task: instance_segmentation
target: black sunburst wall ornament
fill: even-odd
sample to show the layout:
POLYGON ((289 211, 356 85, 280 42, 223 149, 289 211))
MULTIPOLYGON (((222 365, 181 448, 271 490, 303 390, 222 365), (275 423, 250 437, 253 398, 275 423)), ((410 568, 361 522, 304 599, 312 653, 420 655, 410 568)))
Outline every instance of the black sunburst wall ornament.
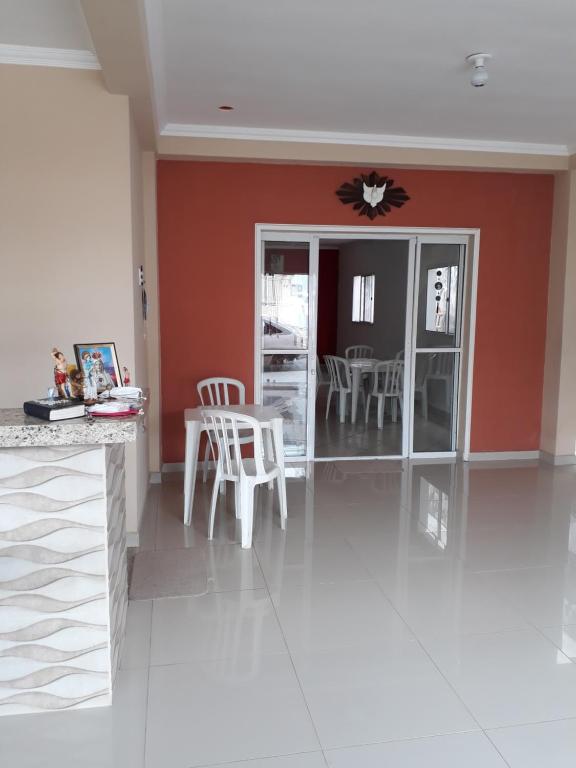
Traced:
POLYGON ((363 174, 352 181, 343 183, 336 193, 343 204, 352 204, 354 209, 359 211, 359 215, 364 215, 373 220, 379 215, 384 216, 391 211, 392 206, 398 208, 404 205, 410 198, 403 187, 394 187, 394 180, 386 176, 380 176, 375 170, 368 175, 363 174))

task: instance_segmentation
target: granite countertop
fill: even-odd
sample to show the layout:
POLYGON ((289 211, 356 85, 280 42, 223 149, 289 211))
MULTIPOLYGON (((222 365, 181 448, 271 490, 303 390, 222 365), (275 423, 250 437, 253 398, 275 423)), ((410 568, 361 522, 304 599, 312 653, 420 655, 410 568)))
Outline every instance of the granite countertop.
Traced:
POLYGON ((86 417, 50 422, 26 415, 22 409, 0 409, 0 448, 104 444, 132 442, 136 440, 138 427, 143 420, 142 416, 122 418, 98 418, 90 419, 86 417))

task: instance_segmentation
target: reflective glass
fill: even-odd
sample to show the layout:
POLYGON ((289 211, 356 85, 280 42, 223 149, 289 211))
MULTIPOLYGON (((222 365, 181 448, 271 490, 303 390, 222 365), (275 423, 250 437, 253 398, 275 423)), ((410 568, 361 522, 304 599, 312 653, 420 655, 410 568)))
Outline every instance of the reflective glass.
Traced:
POLYGON ((461 305, 461 298, 459 294, 459 280, 460 258, 462 246, 453 244, 422 244, 420 255, 420 268, 418 290, 417 347, 422 348, 454 347, 459 345, 459 317, 461 305))
POLYGON ((262 401, 264 405, 273 405, 281 410, 284 420, 284 439, 286 456, 306 456, 307 366, 307 354, 278 354, 267 354, 263 356, 262 391, 262 401))
POLYGON ((264 248, 264 259, 261 290, 262 300, 261 316, 262 320, 262 345, 264 349, 306 349, 308 345, 309 258, 309 246, 305 243, 293 243, 267 242, 264 248))
POLYGON ((455 384, 458 367, 458 354, 450 352, 429 353, 416 353, 415 385, 414 392, 414 425, 413 448, 415 452, 439 452, 455 450, 454 439, 454 427, 457 409, 455 393, 455 384))

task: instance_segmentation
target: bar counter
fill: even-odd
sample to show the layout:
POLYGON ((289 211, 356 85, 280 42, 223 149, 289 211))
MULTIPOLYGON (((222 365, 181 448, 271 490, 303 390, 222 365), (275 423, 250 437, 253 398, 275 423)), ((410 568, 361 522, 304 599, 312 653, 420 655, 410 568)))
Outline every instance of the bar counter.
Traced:
POLYGON ((55 422, 41 421, 15 409, 0 409, 0 715, 110 705, 124 632, 127 606, 124 465, 124 443, 136 440, 140 417, 89 419, 85 417, 55 422))

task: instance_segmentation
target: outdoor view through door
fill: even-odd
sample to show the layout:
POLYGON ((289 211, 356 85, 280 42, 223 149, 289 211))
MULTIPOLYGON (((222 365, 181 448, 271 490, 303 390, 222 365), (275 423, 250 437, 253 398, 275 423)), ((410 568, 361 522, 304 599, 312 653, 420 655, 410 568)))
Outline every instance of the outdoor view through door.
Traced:
POLYGON ((470 319, 463 322, 462 297, 472 293, 471 271, 465 272, 467 234, 351 236, 292 232, 264 233, 258 244, 257 274, 256 371, 255 392, 257 401, 279 407, 284 417, 286 457, 290 460, 373 457, 377 458, 451 454, 466 445, 467 433, 458 437, 458 416, 466 423, 469 410, 469 376, 467 372, 462 406, 458 405, 463 338, 470 338, 470 319))

